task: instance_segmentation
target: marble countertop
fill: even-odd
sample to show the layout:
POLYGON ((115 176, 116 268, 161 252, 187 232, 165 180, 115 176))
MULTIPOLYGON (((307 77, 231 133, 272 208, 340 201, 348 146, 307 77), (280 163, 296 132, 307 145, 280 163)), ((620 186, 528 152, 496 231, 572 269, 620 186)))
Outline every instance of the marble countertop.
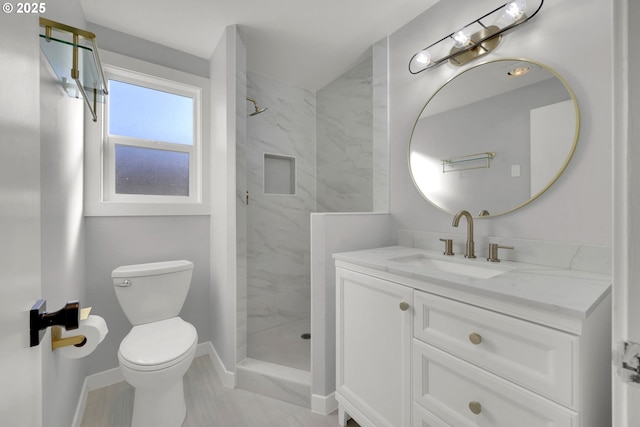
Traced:
POLYGON ((350 263, 410 278, 450 287, 476 294, 492 297, 563 313, 571 317, 581 319, 586 318, 600 301, 609 294, 612 278, 608 275, 561 268, 507 261, 496 263, 490 263, 483 258, 465 259, 463 255, 445 256, 441 253, 422 249, 398 246, 387 247, 334 254, 336 260, 350 263), (397 261, 393 258, 409 257, 414 255, 478 266, 484 268, 508 270, 502 274, 488 279, 483 279, 444 271, 417 264, 397 261))

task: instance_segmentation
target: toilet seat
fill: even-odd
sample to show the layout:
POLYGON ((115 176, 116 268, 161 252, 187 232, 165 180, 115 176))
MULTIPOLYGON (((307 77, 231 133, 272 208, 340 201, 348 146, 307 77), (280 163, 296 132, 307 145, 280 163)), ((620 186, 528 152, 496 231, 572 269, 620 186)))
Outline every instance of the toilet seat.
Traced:
POLYGON ((154 371, 168 368, 182 361, 191 355, 197 344, 197 332, 194 326, 177 317, 160 321, 134 326, 127 336, 122 341, 119 348, 118 355, 121 364, 133 370, 140 371, 154 371))

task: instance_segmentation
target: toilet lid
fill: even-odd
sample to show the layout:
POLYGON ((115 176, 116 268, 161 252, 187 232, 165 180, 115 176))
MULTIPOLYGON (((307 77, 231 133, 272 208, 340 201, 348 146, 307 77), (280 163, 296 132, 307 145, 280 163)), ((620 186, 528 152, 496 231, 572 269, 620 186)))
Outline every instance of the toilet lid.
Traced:
POLYGON ((173 365, 187 356, 190 349, 195 347, 197 343, 197 332, 194 326, 186 322, 179 317, 175 317, 165 320, 134 326, 120 344, 119 355, 122 361, 134 369, 147 370, 159 369, 173 365))

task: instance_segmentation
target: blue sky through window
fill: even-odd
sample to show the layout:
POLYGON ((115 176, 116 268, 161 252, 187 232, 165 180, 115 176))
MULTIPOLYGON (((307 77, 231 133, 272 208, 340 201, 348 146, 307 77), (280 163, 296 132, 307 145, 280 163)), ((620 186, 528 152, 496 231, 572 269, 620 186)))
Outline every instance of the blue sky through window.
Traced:
POLYGON ((193 145, 193 132, 194 102, 192 98, 161 91, 126 83, 115 80, 109 80, 109 134, 155 141, 159 141, 187 145, 193 145))

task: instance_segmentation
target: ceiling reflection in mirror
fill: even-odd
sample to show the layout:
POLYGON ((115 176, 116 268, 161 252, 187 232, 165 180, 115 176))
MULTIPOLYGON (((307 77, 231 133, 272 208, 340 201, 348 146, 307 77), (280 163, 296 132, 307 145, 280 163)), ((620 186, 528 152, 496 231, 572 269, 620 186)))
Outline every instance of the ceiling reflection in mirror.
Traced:
POLYGON ((466 70, 445 83, 427 102, 414 126, 409 147, 409 165, 412 177, 418 189, 429 202, 449 213, 464 209, 476 216, 493 216, 507 213, 525 205, 539 196, 559 177, 573 155, 579 134, 579 113, 575 95, 563 78, 542 63, 520 59, 503 59, 485 63, 466 70))

